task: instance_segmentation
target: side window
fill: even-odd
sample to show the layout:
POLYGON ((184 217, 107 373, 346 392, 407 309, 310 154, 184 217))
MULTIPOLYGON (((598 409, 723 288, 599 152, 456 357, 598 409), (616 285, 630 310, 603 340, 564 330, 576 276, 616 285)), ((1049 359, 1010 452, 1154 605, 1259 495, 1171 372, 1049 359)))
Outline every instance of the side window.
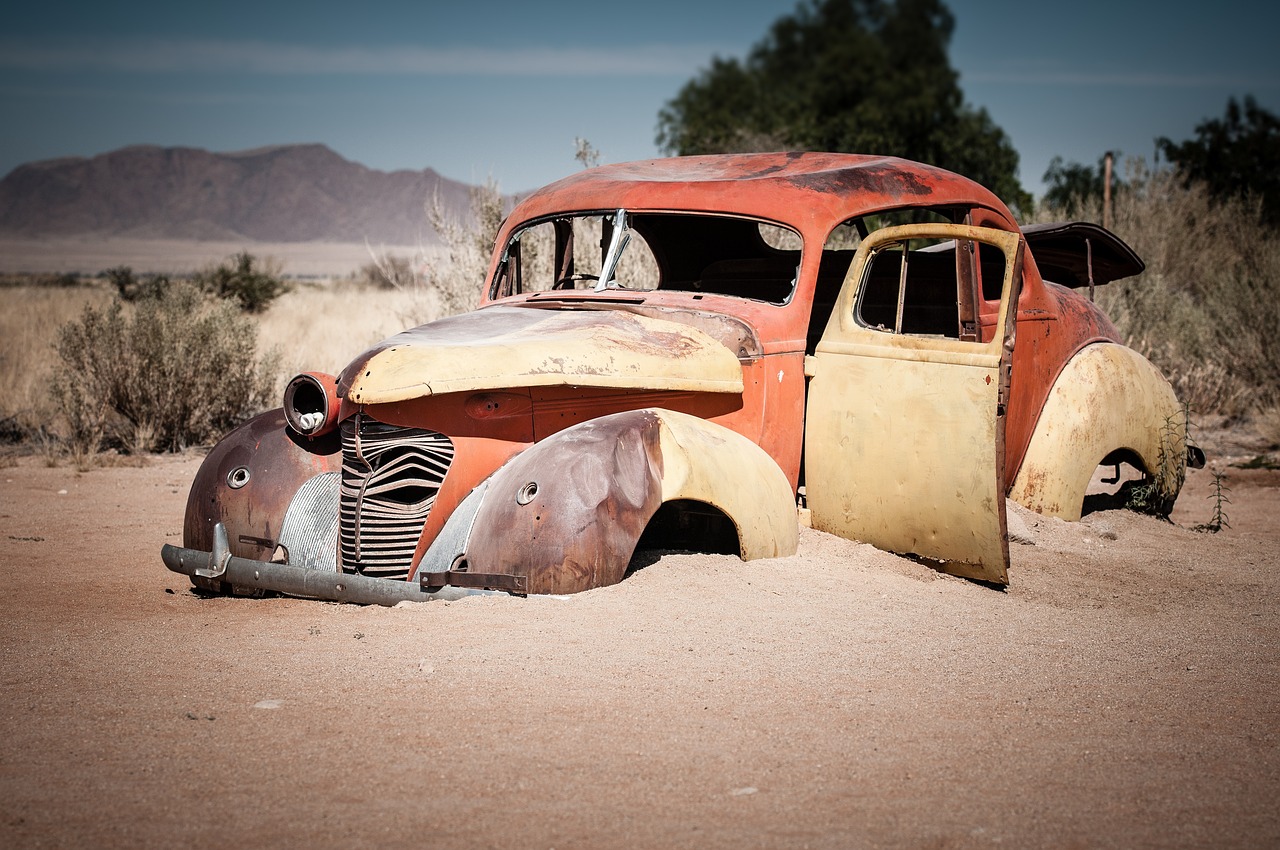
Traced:
POLYGON ((968 240, 951 240, 931 247, 912 250, 913 242, 888 243, 875 250, 868 263, 855 309, 858 322, 866 327, 888 333, 975 340, 972 311, 973 276, 969 271, 974 248, 968 240), (962 322, 961 307, 968 302, 970 314, 962 322))
POLYGON ((1001 296, 1006 263, 1004 254, 995 246, 985 245, 978 246, 980 260, 979 265, 981 277, 981 288, 983 300, 988 302, 999 303, 1001 296))

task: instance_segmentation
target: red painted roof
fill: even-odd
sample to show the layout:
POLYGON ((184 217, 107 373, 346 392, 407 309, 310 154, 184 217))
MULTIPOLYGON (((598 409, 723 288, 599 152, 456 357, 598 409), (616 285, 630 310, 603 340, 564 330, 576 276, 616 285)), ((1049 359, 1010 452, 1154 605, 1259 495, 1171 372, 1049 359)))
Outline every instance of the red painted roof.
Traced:
POLYGON ((633 210, 692 210, 750 215, 790 224, 805 232, 816 226, 824 232, 835 224, 860 214, 902 206, 968 204, 993 208, 1012 224, 1013 216, 994 194, 971 180, 939 168, 893 157, 811 152, 784 152, 663 158, 603 166, 570 175, 531 194, 513 211, 512 223, 568 210, 600 210, 621 207, 633 210))

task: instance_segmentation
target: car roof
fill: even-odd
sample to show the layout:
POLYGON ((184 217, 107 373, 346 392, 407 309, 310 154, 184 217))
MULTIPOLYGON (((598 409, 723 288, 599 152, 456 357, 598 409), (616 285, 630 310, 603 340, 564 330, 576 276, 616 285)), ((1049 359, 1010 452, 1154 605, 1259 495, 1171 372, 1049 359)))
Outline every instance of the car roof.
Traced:
POLYGON ((814 152, 778 152, 661 158, 602 166, 570 175, 530 194, 513 210, 510 223, 573 210, 632 209, 703 211, 747 215, 789 224, 803 231, 825 232, 838 223, 863 214, 900 207, 968 205, 989 207, 1013 223, 1009 209, 992 193, 972 180, 939 168, 894 157, 814 152))

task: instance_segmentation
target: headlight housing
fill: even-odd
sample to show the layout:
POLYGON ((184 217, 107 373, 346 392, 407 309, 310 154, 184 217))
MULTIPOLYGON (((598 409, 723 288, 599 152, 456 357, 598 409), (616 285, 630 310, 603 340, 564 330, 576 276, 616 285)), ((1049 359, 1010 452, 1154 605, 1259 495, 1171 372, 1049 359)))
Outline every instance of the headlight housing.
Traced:
POLYGON ((331 432, 340 424, 342 403, 337 394, 337 377, 323 373, 307 372, 296 376, 289 381, 284 393, 283 410, 289 426, 298 434, 309 437, 319 437, 331 432))

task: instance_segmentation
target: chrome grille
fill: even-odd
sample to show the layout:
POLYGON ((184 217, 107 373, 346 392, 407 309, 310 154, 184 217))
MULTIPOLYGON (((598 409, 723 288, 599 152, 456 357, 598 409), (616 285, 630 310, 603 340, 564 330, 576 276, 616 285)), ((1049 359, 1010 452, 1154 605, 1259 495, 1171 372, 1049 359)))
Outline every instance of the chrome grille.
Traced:
POLYGON ((358 414, 342 424, 343 457, 340 490, 340 541, 343 570, 372 576, 406 579, 419 537, 454 455, 454 447, 447 437, 435 432, 389 425, 358 414))
POLYGON ((327 472, 316 476, 305 482, 292 499, 282 522, 279 543, 284 546, 288 554, 288 563, 312 569, 336 571, 338 526, 339 528, 340 478, 339 473, 327 472))

